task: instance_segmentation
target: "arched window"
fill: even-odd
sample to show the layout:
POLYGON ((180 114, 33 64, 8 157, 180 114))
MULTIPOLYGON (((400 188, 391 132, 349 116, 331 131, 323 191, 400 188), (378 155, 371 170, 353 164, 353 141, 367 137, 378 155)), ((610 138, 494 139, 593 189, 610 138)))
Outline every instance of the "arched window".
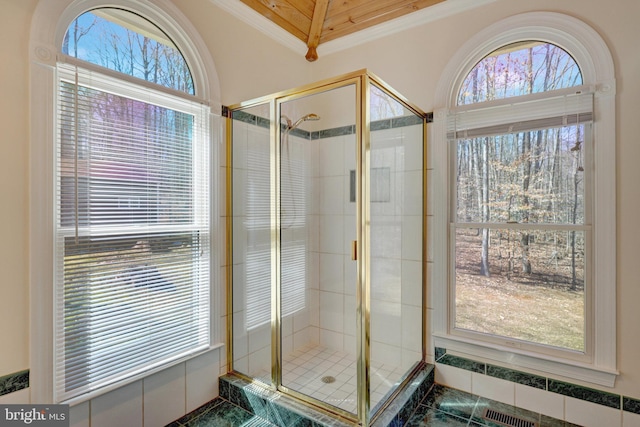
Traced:
POLYGON ((599 39, 583 24, 568 18, 564 27, 556 14, 537 13, 513 17, 491 27, 468 44, 448 66, 458 70, 446 74, 447 108, 436 113, 435 164, 448 164, 446 176, 450 204, 433 220, 447 231, 446 246, 434 243, 443 263, 434 265, 436 293, 447 308, 435 317, 436 346, 489 355, 504 362, 523 361, 529 367, 611 385, 615 364, 615 340, 602 334, 615 328, 615 304, 606 293, 615 291, 614 257, 598 248, 615 224, 614 203, 599 206, 595 199, 603 200, 603 189, 611 186, 614 174, 611 156, 597 157, 606 150, 613 150, 611 111, 595 116, 606 100, 594 70, 607 68, 597 60, 610 61, 610 56, 597 57, 599 39), (589 366, 599 374, 581 372, 579 366, 589 366), (586 39, 575 36, 582 32, 590 34, 586 39))
POLYGON ((458 104, 479 108, 452 115, 454 130, 450 136, 453 165, 453 182, 456 208, 451 217, 452 229, 450 238, 455 247, 455 274, 452 278, 452 292, 455 302, 452 328, 461 333, 474 333, 511 340, 524 347, 532 343, 583 353, 587 351, 585 310, 589 281, 587 266, 591 262, 589 196, 591 167, 584 161, 591 158, 591 133, 592 105, 591 94, 551 94, 561 88, 574 88, 582 82, 580 69, 568 53, 553 44, 531 41, 504 46, 479 61, 466 76, 458 93, 458 104), (545 96, 521 105, 514 98, 533 94, 545 96), (488 111, 480 104, 509 98, 510 104, 493 105, 488 111), (540 110, 537 116, 512 118, 518 109, 531 115, 540 110), (464 113, 477 116, 471 125, 464 113))
MULTIPOLYGON (((36 390, 41 401, 65 402, 87 399, 209 349, 212 344, 211 287, 217 266, 212 268, 211 208, 215 206, 210 199, 212 159, 210 148, 211 95, 203 61, 179 25, 159 7, 147 2, 114 1, 107 8, 95 0, 75 3, 61 11, 59 5, 42 5, 40 9, 51 8, 62 17, 55 38, 55 56, 47 45, 38 45, 38 30, 31 33, 36 62, 49 63, 56 79, 51 110, 55 111, 55 122, 35 137, 35 145, 50 143, 55 149, 43 149, 37 161, 45 167, 33 177, 35 182, 53 181, 53 193, 36 204, 53 215, 53 230, 35 225, 34 232, 51 232, 51 259, 44 253, 37 261, 52 264, 53 279, 38 271, 39 283, 53 283, 53 290, 42 288, 52 308, 41 307, 53 317, 53 347, 43 351, 52 353, 54 361, 52 391, 36 390)), ((33 78, 34 92, 43 91, 49 70, 38 66, 33 78)), ((45 111, 35 107, 34 117, 45 111)))

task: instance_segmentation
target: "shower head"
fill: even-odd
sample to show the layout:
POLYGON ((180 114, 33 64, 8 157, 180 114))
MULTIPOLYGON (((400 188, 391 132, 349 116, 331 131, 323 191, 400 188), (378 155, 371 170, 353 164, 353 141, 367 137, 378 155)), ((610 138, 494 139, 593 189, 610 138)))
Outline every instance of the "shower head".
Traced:
POLYGON ((292 130, 298 127, 302 122, 307 121, 315 121, 320 120, 320 116, 314 113, 310 113, 300 118, 296 121, 292 123, 292 122, 287 116, 283 115, 281 116, 286 120, 287 124, 287 130, 292 130))

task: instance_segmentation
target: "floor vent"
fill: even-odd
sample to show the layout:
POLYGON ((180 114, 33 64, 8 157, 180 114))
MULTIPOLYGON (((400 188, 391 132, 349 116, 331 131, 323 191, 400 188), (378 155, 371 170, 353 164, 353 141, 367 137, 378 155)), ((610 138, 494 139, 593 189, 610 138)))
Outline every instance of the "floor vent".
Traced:
POLYGON ((507 427, 538 427, 538 424, 535 422, 527 420, 503 413, 488 408, 483 411, 483 419, 495 422, 499 424, 503 425, 507 427))

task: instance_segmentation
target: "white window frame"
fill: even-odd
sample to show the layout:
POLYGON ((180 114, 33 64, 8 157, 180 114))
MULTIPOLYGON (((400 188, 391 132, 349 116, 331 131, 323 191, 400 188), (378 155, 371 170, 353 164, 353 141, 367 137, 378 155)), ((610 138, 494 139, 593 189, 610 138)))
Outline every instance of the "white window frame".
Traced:
POLYGON ((616 273, 615 124, 615 77, 612 57, 606 44, 596 31, 578 19, 563 14, 551 12, 529 12, 504 19, 479 32, 460 48, 448 63, 437 86, 435 103, 438 107, 435 111, 430 140, 432 170, 431 189, 437 184, 439 191, 432 191, 433 226, 430 231, 433 262, 430 291, 433 345, 473 358, 481 358, 517 368, 530 369, 545 373, 612 387, 618 374, 616 363, 616 273), (567 51, 580 66, 584 85, 594 89, 593 155, 594 169, 592 206, 593 218, 593 249, 591 275, 593 283, 592 305, 586 308, 592 318, 592 327, 587 338, 593 342, 592 351, 585 360, 576 361, 569 357, 561 357, 531 350, 514 348, 505 341, 501 343, 453 334, 449 315, 450 305, 451 262, 449 226, 451 200, 455 197, 450 180, 447 137, 447 116, 456 107, 458 91, 463 81, 474 66, 487 55, 499 48, 512 43, 527 40, 534 40, 552 43, 567 51))
MULTIPOLYGON (((55 190, 56 104, 58 85, 56 65, 61 56, 62 41, 67 28, 76 17, 89 10, 101 7, 117 7, 137 13, 155 23, 170 35, 190 67, 197 99, 210 107, 211 113, 208 122, 210 129, 210 187, 213 193, 210 198, 211 272, 210 330, 211 338, 209 349, 221 347, 220 329, 219 294, 221 254, 219 247, 225 240, 218 236, 219 203, 216 194, 218 188, 219 151, 223 141, 219 82, 214 63, 204 42, 182 12, 170 0, 109 0, 76 0, 50 1, 39 1, 33 16, 30 37, 30 120, 30 190, 29 251, 31 308, 30 345, 31 360, 30 375, 31 402, 54 403, 54 369, 53 365, 54 311, 54 271, 55 190)), ((76 404, 196 356, 191 355, 150 370, 66 403, 76 404)))

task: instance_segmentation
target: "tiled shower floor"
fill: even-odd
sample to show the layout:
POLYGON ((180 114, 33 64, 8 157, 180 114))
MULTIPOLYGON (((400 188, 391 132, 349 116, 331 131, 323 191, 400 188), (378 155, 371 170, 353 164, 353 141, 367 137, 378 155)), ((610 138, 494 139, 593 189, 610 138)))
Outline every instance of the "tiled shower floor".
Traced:
MULTIPOLYGON (((313 397, 352 413, 356 413, 357 367, 356 357, 336 350, 316 346, 303 348, 283 358, 283 384, 290 389, 313 397), (328 376, 335 380, 329 383, 322 381, 328 376)), ((398 367, 389 366, 371 361, 371 407, 375 406, 401 377, 405 372, 398 367)))
MULTIPOLYGON (((319 346, 308 346, 300 349, 283 358, 283 385, 293 390, 318 399, 352 413, 356 412, 357 361, 355 356, 339 351, 319 346), (332 377, 336 380, 330 384, 321 380, 326 377, 332 377)), ((393 366, 389 366, 371 361, 371 407, 375 406, 402 376, 406 370, 393 366)), ((271 384, 270 373, 265 371, 255 376, 267 384, 271 384)))

